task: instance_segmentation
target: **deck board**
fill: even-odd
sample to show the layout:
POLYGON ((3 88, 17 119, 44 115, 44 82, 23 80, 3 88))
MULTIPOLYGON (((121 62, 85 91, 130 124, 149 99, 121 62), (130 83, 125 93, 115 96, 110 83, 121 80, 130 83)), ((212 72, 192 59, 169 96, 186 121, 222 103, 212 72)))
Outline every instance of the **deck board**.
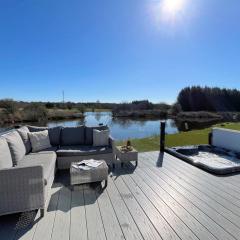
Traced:
POLYGON ((128 209, 141 232, 144 238, 144 239, 148 240, 161 239, 160 234, 159 234, 147 215, 145 214, 143 210, 127 187, 123 181, 119 176, 114 182, 126 205, 127 205, 128 209))
POLYGON ((233 205, 229 199, 227 202, 226 198, 222 198, 221 196, 216 195, 213 191, 209 191, 206 186, 207 184, 208 183, 195 185, 193 179, 192 182, 187 178, 186 179, 187 173, 182 174, 177 170, 174 171, 174 168, 169 168, 165 166, 165 167, 160 170, 163 176, 173 179, 185 189, 190 192, 197 197, 207 204, 210 207, 215 210, 229 220, 239 227, 240 227, 239 207, 238 209, 234 204, 233 205))
POLYGON ((135 222, 126 205, 112 180, 112 178, 110 178, 107 190, 108 195, 111 202, 113 206, 115 213, 123 232, 125 239, 134 240, 142 240, 143 238, 140 232, 138 227, 135 222))
MULTIPOLYGON (((190 213, 194 212, 194 216, 198 217, 198 221, 204 222, 204 226, 211 228, 211 232, 219 239, 233 239, 230 233, 224 231, 223 226, 230 232, 229 228, 233 225, 230 223, 217 212, 213 210, 199 198, 194 195, 190 192, 183 188, 181 185, 162 173, 160 167, 159 169, 155 168, 148 167, 147 164, 144 169, 143 167, 138 171, 141 171, 148 175, 152 179, 154 179, 156 183, 169 193, 182 205, 187 209, 191 209, 190 213)), ((141 165, 141 159, 139 163, 141 165)))
MULTIPOLYGON (((195 167, 183 162, 184 161, 178 160, 176 162, 176 158, 170 157, 172 156, 167 155, 166 158, 167 161, 165 161, 164 168, 170 168, 171 170, 175 169, 179 173, 189 176, 185 179, 191 182, 194 182, 193 185, 196 186, 199 184, 204 184, 205 188, 219 195, 240 207, 240 190, 239 186, 236 187, 235 185, 231 184, 226 181, 224 181, 224 185, 223 186, 221 177, 218 177, 214 175, 209 174, 195 167), (213 180, 209 182, 209 179, 213 180), (227 188, 224 186, 228 186, 227 188)), ((154 156, 152 153, 151 157, 155 162, 156 156, 154 160, 154 156)), ((224 180, 229 178, 228 177, 224 177, 224 180)))
POLYGON ((194 193, 194 195, 198 196, 200 198, 201 196, 201 200, 208 204, 209 206, 219 212, 225 217, 236 224, 239 228, 240 226, 239 208, 235 205, 229 200, 227 200, 221 196, 218 195, 204 187, 207 183, 204 185, 191 185, 195 183, 193 181, 191 184, 190 180, 187 180, 183 177, 188 175, 184 174, 186 175, 176 173, 168 169, 166 169, 167 171, 164 170, 163 172, 172 178, 174 177, 184 188, 194 193))
POLYGON ((58 204, 56 212, 55 220, 53 228, 51 240, 58 240, 60 239, 65 240, 69 239, 70 225, 70 219, 71 199, 71 193, 70 189, 65 186, 61 186, 63 187, 60 189, 58 204))
MULTIPOLYGON (((157 230, 163 239, 170 239, 168 238, 175 239, 180 239, 177 235, 175 231, 171 227, 162 215, 160 211, 156 208, 148 198, 142 191, 138 186, 129 176, 130 175, 126 175, 122 177, 122 178, 126 185, 129 189, 143 210, 157 230)), ((180 231, 182 230, 183 236, 184 234, 185 239, 196 239, 191 232, 185 231, 184 226, 180 231)), ((175 224, 175 228, 179 228, 176 220, 175 224)), ((171 217, 170 214, 169 217, 171 217)))
MULTIPOLYGON (((152 185, 152 180, 149 181, 146 176, 141 177, 141 173, 137 173, 139 174, 135 174, 131 177, 135 182, 148 197, 150 200, 154 205, 165 217, 165 218, 176 232, 177 232, 178 228, 175 227, 175 221, 171 221, 172 218, 177 218, 175 217, 169 218, 168 215, 172 212, 182 220, 182 223, 186 224, 199 239, 203 240, 212 239, 217 239, 202 225, 191 215, 178 203, 176 202, 174 198, 162 189, 160 187, 155 189, 152 185)), ((182 234, 181 229, 183 228, 179 228, 179 232, 180 230, 179 236, 183 235, 182 234)))
POLYGON ((70 235, 70 239, 73 240, 78 240, 80 235, 82 240, 86 240, 88 239, 88 235, 86 219, 86 213, 84 200, 84 196, 83 189, 80 189, 80 190, 72 192, 71 212, 71 218, 70 235))
POLYGON ((56 214, 56 212, 58 204, 60 189, 60 187, 54 187, 56 188, 52 188, 51 194, 51 198, 49 204, 48 209, 46 213, 44 218, 41 218, 39 222, 37 224, 36 229, 33 240, 42 240, 42 239, 46 240, 50 240, 52 236, 52 232, 56 214))
MULTIPOLYGON (((143 171, 139 169, 138 172, 140 171, 142 176, 148 184, 150 184, 155 191, 158 192, 161 188, 168 192, 171 196, 173 198, 187 211, 193 216, 206 228, 218 239, 225 239, 225 237, 229 238, 229 235, 224 232, 219 225, 215 224, 217 223, 209 217, 183 195, 173 188, 168 186, 168 184, 156 176, 155 176, 150 172, 150 175, 153 175, 158 182, 157 184, 149 175, 149 173, 143 171)), ((230 239, 232 239, 231 237, 230 235, 230 239)))
POLYGON ((101 214, 107 239, 112 239, 116 240, 125 239, 121 228, 119 224, 118 220, 116 216, 110 200, 108 195, 106 191, 104 191, 101 193, 100 193, 97 191, 96 193, 98 197, 98 201, 99 207, 101 214))
POLYGON ((80 187, 71 191, 69 184, 69 172, 63 172, 58 174, 52 189, 49 206, 44 218, 39 218, 39 212, 31 212, 32 220, 25 226, 20 225, 26 223, 23 214, 16 214, 0 217, 0 240, 38 240, 43 239, 50 240, 61 239, 73 240, 77 239, 90 240, 100 239, 107 240, 117 239, 122 240, 146 240, 150 239, 175 240, 195 239, 204 240, 229 240, 240 239, 240 174, 231 175, 221 177, 210 174, 168 154, 160 155, 158 151, 139 153, 139 165, 135 170, 133 165, 117 166, 109 178, 109 183, 106 189, 102 190, 100 184, 93 184, 80 187))
POLYGON ((231 202, 239 207, 240 206, 239 202, 240 198, 240 190, 239 185, 237 186, 234 185, 225 180, 228 180, 228 177, 224 177, 224 183, 223 185, 222 177, 212 175, 208 174, 205 172, 195 168, 195 167, 191 166, 191 171, 187 168, 186 163, 179 169, 179 166, 181 166, 181 161, 176 161, 170 157, 168 157, 165 166, 172 169, 176 169, 177 168, 179 173, 185 174, 189 177, 185 180, 189 180, 193 181, 193 185, 195 185, 194 182, 202 184, 207 187, 206 188, 231 202))
POLYGON ((105 230, 103 224, 102 219, 97 200, 95 190, 91 189, 84 189, 84 195, 86 210, 86 215, 88 234, 88 239, 91 240, 99 239, 100 240, 105 240, 106 238, 105 230))

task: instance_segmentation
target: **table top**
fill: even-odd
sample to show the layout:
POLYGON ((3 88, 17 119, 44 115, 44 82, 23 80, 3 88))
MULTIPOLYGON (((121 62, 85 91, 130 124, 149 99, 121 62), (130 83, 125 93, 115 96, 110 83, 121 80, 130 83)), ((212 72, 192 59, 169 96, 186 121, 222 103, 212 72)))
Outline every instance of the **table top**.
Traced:
POLYGON ((83 171, 85 172, 90 171, 94 171, 99 169, 108 168, 108 167, 105 161, 103 160, 96 160, 102 162, 99 166, 95 167, 91 167, 90 169, 85 170, 74 168, 73 165, 76 164, 80 163, 82 161, 76 162, 72 162, 71 165, 71 171, 75 170, 78 171, 83 171))
POLYGON ((116 149, 120 152, 124 154, 127 153, 125 154, 130 153, 137 153, 138 151, 136 149, 132 147, 132 150, 130 151, 124 151, 120 148, 123 146, 116 146, 116 149))

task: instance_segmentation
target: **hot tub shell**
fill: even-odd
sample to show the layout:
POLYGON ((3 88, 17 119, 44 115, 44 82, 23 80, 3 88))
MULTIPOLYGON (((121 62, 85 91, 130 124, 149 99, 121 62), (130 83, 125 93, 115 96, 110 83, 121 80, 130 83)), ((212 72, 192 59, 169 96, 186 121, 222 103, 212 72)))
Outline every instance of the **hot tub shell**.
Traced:
POLYGON ((197 145, 166 148, 165 151, 170 154, 187 162, 202 169, 215 174, 221 175, 228 174, 240 171, 240 131, 231 130, 219 128, 213 128, 209 140, 210 140, 208 145, 197 145), (205 159, 199 155, 200 152, 203 156, 205 152, 208 159, 205 159), (219 160, 215 157, 219 155, 219 160), (213 157, 211 160, 211 153, 213 157))

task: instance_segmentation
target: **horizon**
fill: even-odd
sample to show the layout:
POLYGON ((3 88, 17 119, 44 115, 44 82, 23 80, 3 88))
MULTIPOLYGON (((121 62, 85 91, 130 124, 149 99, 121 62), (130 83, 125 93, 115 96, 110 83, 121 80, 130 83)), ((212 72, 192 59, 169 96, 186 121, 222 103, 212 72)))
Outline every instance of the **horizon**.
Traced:
POLYGON ((230 2, 213 0, 210 2, 206 0, 197 0, 193 2, 189 0, 126 0, 114 2, 109 0, 85 2, 58 0, 48 1, 44 0, 40 2, 32 1, 1 1, 0 6, 1 26, 0 50, 1 54, 0 65, 0 76, 1 86, 0 99, 9 98, 19 101, 61 102, 63 90, 65 94, 65 102, 93 102, 118 103, 146 99, 154 103, 164 102, 171 104, 175 102, 179 91, 185 87, 195 85, 225 88, 240 88, 239 78, 240 74, 240 30, 238 26, 240 18, 239 11, 240 3, 236 0, 230 2))
MULTIPOLYGON (((133 103, 135 101, 141 102, 142 101, 147 101, 153 104, 162 104, 173 105, 179 102, 177 100, 171 103, 162 101, 157 102, 153 102, 148 99, 133 99, 128 101, 116 102, 103 102, 98 100, 96 101, 85 101, 79 102, 77 101, 65 100, 65 92, 64 95, 64 100, 63 97, 63 92, 62 94, 62 99, 59 101, 42 101, 38 100, 34 101, 26 101, 17 99, 9 98, 0 98, 0 101, 8 100, 12 100, 16 102, 29 103, 50 103, 57 104, 62 103, 67 104, 65 103, 82 104, 97 104, 95 103, 104 104, 125 104, 123 103, 129 104, 133 103)), ((200 88, 203 90, 206 88, 209 88, 213 90, 216 88, 219 90, 231 90, 229 91, 238 90, 236 91, 240 92, 237 88, 220 88, 216 86, 211 87, 204 85, 206 86, 194 85, 193 86, 189 86, 182 89, 181 88, 181 92, 186 89, 190 89, 195 87, 200 88)))

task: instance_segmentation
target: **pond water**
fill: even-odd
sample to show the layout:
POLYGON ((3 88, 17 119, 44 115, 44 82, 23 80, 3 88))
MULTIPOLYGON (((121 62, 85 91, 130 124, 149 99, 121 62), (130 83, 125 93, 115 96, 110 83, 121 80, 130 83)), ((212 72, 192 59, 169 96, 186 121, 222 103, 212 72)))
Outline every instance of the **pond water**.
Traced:
MULTIPOLYGON (((111 135, 118 140, 124 140, 130 138, 142 138, 151 136, 155 135, 159 135, 160 131, 160 119, 156 120, 144 119, 140 119, 136 120, 125 118, 113 118, 111 112, 85 112, 85 119, 73 120, 53 121, 43 124, 32 123, 32 125, 46 125, 50 127, 59 126, 78 126, 84 124, 88 126, 95 126, 101 124, 108 125, 111 131, 111 135)), ((179 123, 172 119, 166 119, 166 133, 171 134, 176 133, 183 130, 186 126, 181 122, 179 123)), ((187 124, 193 129, 198 128, 202 128, 206 127, 206 124, 197 124, 197 127, 192 123, 187 124)), ((10 126, 0 128, 0 132, 5 130, 10 126)))
MULTIPOLYGON (((160 133, 160 120, 140 120, 122 119, 112 118, 111 113, 107 112, 87 112, 85 115, 85 119, 79 120, 60 121, 54 122, 49 122, 48 125, 49 127, 58 126, 76 126, 84 124, 88 126, 95 126, 100 124, 109 125, 111 132, 111 134, 115 139, 122 140, 130 138, 141 138, 156 135, 160 133)), ((167 126, 166 131, 169 133, 177 133, 178 131, 177 127, 174 125, 174 121, 169 119, 166 124, 167 126)))

